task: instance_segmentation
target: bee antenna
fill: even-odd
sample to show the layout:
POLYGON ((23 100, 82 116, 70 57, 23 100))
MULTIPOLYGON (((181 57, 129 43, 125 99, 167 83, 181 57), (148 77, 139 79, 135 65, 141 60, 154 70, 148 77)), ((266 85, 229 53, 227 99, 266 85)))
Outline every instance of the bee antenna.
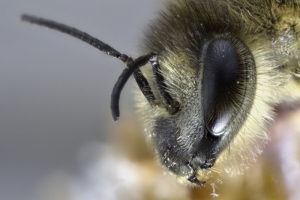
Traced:
MULTIPOLYGON (((24 14, 21 16, 21 20, 31 23, 47 27, 65 33, 81 40, 89 44, 98 49, 104 53, 110 56, 117 58, 123 62, 127 67, 123 71, 115 85, 112 92, 111 99, 111 110, 114 121, 117 121, 120 115, 119 107, 119 103, 120 95, 122 90, 129 78, 134 72, 136 70, 140 67, 144 65, 152 59, 157 54, 153 53, 150 53, 146 55, 140 57, 134 60, 130 56, 129 58, 126 54, 122 54, 110 46, 106 44, 98 39, 93 37, 88 34, 73 27, 68 26, 57 22, 42 18, 30 15, 24 14)), ((137 82, 141 88, 148 86, 145 82, 145 79, 141 74, 137 82)), ((148 92, 150 94, 149 101, 154 97, 152 93, 148 92)))
POLYGON ((21 20, 27 22, 47 27, 64 33, 70 35, 83 41, 89 44, 98 49, 104 53, 110 56, 115 57, 119 59, 124 62, 124 54, 122 54, 110 46, 108 45, 96 38, 91 36, 88 34, 75 28, 53 21, 47 19, 41 18, 35 16, 24 14, 22 15, 21 16, 21 20))
POLYGON ((150 53, 143 56, 138 57, 137 59, 133 60, 130 58, 128 58, 128 61, 127 68, 125 68, 119 77, 115 85, 114 86, 111 97, 111 110, 114 121, 117 121, 120 115, 119 107, 119 103, 120 95, 122 90, 129 78, 134 72, 136 70, 140 67, 145 65, 157 54, 153 53, 150 53))

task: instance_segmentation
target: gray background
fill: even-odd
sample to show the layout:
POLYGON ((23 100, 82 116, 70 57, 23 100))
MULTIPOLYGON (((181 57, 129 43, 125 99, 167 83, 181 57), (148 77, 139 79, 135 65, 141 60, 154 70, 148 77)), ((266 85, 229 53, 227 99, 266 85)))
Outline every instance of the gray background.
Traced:
MULTIPOLYGON (((86 0, 66 1, 56 0, 43 1, 33 0, 15 1, 1 0, 0 5, 0 100, 0 195, 2 200, 19 199, 25 200, 34 198, 38 186, 48 175, 57 171, 76 174, 78 152, 86 145, 92 142, 105 142, 106 134, 112 126, 119 126, 112 121, 109 108, 110 94, 113 86, 123 68, 123 64, 119 61, 103 54, 96 49, 78 40, 59 32, 26 23, 22 23, 18 17, 23 13, 32 14, 64 23, 84 31, 104 41, 120 51, 136 57, 138 53, 137 45, 149 20, 155 16, 155 12, 161 5, 159 0, 140 1, 136 0, 86 0)), ((133 102, 131 89, 134 82, 130 82, 126 87, 122 97, 121 112, 131 110, 133 102)))

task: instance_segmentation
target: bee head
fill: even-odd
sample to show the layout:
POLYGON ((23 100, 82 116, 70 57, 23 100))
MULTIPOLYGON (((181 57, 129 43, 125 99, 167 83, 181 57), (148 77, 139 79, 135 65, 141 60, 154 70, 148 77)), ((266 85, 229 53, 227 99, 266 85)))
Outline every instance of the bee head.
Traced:
MULTIPOLYGON (((228 35, 212 35, 206 38, 201 38, 197 52, 187 48, 170 51, 165 50, 158 55, 160 67, 159 72, 164 79, 164 90, 177 105, 180 109, 173 113, 168 112, 169 105, 159 87, 160 82, 153 75, 152 82, 156 98, 160 103, 151 109, 153 113, 147 113, 151 116, 152 127, 155 134, 155 141, 160 159, 161 163, 175 174, 197 184, 203 184, 203 181, 199 181, 195 175, 200 171, 210 169, 214 164, 217 158, 233 139, 243 125, 252 106, 256 87, 256 78, 255 63, 252 54, 244 43, 236 37, 228 35)), ((151 76, 147 78, 151 81, 151 76)))

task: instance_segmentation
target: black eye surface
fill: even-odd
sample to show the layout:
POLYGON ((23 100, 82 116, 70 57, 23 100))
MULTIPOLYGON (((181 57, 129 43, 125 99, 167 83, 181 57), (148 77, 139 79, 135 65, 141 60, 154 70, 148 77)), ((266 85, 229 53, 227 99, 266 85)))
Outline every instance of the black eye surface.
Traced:
POLYGON ((247 89, 247 85, 250 80, 250 73, 252 78, 252 76, 254 69, 247 67, 252 62, 251 59, 247 62, 247 53, 242 51, 247 49, 240 46, 244 46, 239 44, 238 46, 231 41, 226 39, 215 39, 209 43, 205 55, 203 65, 203 98, 204 118, 207 130, 214 136, 218 136, 230 131, 232 124, 236 121, 232 119, 237 117, 244 107, 246 94, 247 89))

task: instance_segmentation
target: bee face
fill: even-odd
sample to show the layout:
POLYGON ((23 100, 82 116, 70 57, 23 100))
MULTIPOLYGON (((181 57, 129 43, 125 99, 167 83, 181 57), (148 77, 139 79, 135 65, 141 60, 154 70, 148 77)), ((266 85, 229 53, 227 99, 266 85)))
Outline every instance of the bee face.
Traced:
MULTIPOLYGON (((159 98, 156 106, 151 106, 139 95, 138 100, 138 105, 143 116, 147 132, 153 139, 160 162, 181 180, 188 180, 193 183, 202 184, 209 179, 213 172, 223 171, 233 174, 239 173, 243 168, 260 153, 265 142, 270 139, 266 129, 267 122, 271 120, 274 114, 273 107, 280 102, 299 98, 299 90, 297 72, 299 68, 300 44, 297 36, 300 30, 300 17, 299 2, 293 1, 286 2, 266 1, 203 1, 178 1, 169 5, 150 26, 142 46, 143 51, 157 52, 159 56, 160 72, 165 79, 165 86, 171 97, 179 103, 180 111, 173 115, 169 115, 164 98, 159 98)), ((155 96, 160 96, 155 79, 150 70, 145 68, 144 74, 148 75, 147 79, 156 91, 155 96)))
POLYGON ((223 172, 234 174, 238 173, 262 151, 262 147, 269 138, 267 131, 267 124, 274 116, 273 107, 284 101, 294 101, 300 98, 300 42, 299 38, 300 28, 300 0, 229 0, 225 1, 213 0, 177 0, 171 2, 159 13, 157 18, 151 23, 143 41, 141 45, 142 56, 134 60, 128 56, 119 52, 101 41, 79 30, 48 20, 26 15, 21 16, 24 21, 46 26, 63 32, 78 38, 107 54, 121 60, 127 66, 119 78, 113 90, 111 100, 111 107, 114 120, 119 118, 119 100, 122 89, 129 77, 133 75, 139 88, 136 97, 140 113, 142 117, 146 132, 151 138, 160 162, 164 166, 181 181, 201 185, 210 181, 214 173, 223 172))

